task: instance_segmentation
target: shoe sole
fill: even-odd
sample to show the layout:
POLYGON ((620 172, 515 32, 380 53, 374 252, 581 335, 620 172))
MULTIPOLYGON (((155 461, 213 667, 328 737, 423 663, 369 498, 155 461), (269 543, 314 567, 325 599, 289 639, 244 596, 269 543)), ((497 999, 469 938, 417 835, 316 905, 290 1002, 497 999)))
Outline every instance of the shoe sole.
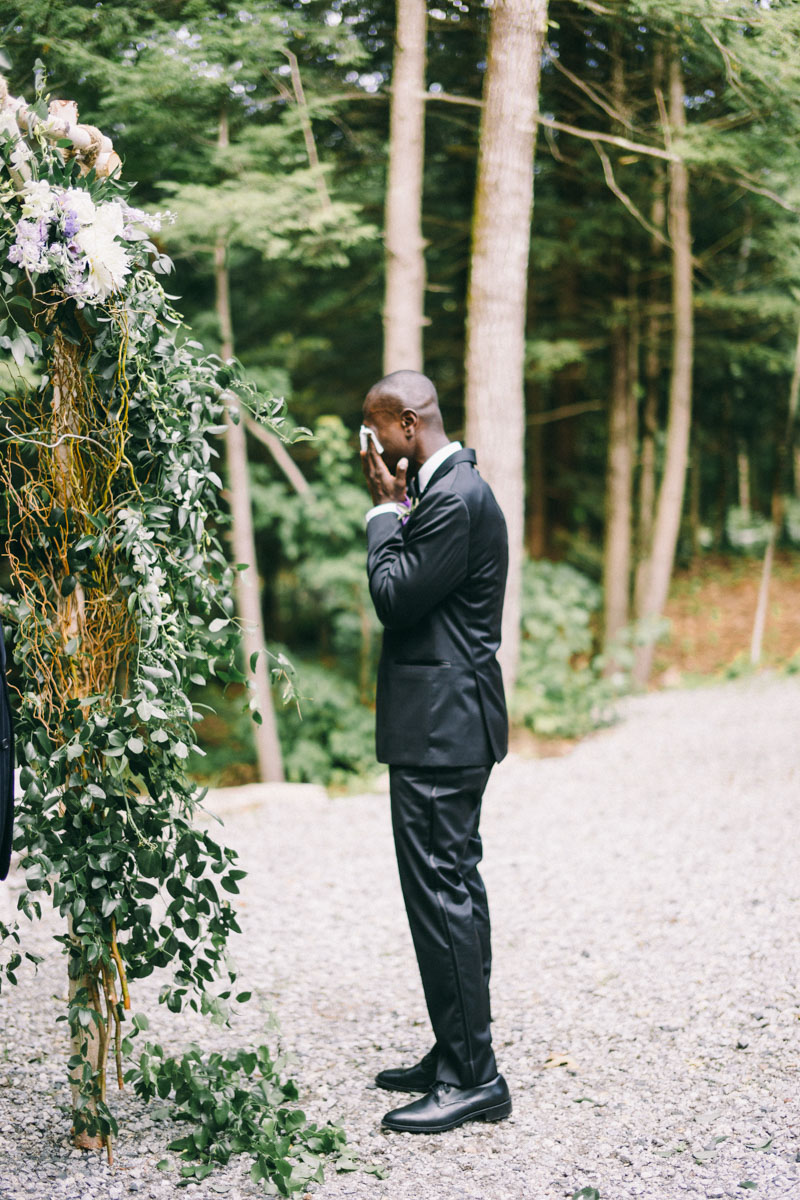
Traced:
POLYGON ((509 1100, 499 1105, 493 1106, 481 1111, 464 1115, 446 1124, 437 1124, 433 1126, 390 1124, 383 1120, 382 1128, 395 1132, 401 1132, 430 1134, 448 1131, 470 1121, 496 1122, 506 1118, 512 1113, 512 1104, 509 1100))
POLYGON ((415 1086, 413 1087, 381 1082, 376 1078, 375 1082, 376 1086, 384 1090, 403 1093, 419 1093, 423 1094, 429 1090, 433 1083, 423 1086, 415 1086))

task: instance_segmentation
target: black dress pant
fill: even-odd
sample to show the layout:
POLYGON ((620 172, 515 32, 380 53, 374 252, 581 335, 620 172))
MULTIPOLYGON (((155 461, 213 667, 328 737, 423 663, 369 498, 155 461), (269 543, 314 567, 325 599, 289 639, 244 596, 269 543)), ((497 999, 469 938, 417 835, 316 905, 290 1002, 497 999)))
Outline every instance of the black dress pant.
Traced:
POLYGON ((391 766, 390 777, 392 819, 400 879, 430 1019, 436 1039, 436 1079, 463 1087, 476 1086, 497 1076, 497 1068, 491 1044, 489 990, 491 959, 489 912, 485 889, 477 867, 483 853, 478 829, 482 798, 492 767, 422 768, 391 766))

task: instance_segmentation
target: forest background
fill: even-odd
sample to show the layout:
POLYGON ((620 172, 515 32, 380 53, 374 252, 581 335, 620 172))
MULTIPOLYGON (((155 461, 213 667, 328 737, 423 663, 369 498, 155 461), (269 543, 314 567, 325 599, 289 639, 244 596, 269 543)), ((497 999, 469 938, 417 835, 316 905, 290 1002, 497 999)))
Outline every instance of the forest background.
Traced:
MULTIPOLYGON (((751 557, 776 550, 774 575, 785 584, 800 583, 800 468, 795 437, 800 361, 800 10, 796 2, 552 0, 542 57, 525 346, 525 550, 521 654, 513 707, 517 722, 539 736, 576 735, 608 717, 615 694, 627 687, 639 644, 652 642, 660 622, 640 619, 658 520, 670 507, 679 522, 674 561, 690 594, 704 576, 724 609, 751 557)), ((263 618, 269 649, 293 661, 301 706, 275 706, 288 777, 338 783, 374 769, 372 687, 380 637, 365 584, 363 523, 367 500, 355 448, 363 394, 384 371, 384 223, 390 138, 389 116, 399 4, 350 0, 226 4, 195 0, 83 4, 27 0, 0 6, 4 69, 14 94, 30 94, 37 59, 45 67, 49 93, 78 101, 81 117, 112 135, 140 205, 177 214, 161 236, 177 267, 169 285, 199 342, 240 359, 249 378, 268 394, 287 396, 292 421, 315 434, 285 450, 251 428, 247 444, 263 618)), ((437 384, 449 435, 465 436, 465 329, 490 8, 462 0, 427 7, 422 229, 425 245, 424 368, 437 384)), ((211 708, 199 727, 198 775, 217 783, 244 783, 258 772, 249 712, 236 686, 198 691, 195 704, 211 708)), ((749 659, 749 629, 730 665, 734 671, 749 659)), ((497 428, 514 418, 498 401, 497 428)))

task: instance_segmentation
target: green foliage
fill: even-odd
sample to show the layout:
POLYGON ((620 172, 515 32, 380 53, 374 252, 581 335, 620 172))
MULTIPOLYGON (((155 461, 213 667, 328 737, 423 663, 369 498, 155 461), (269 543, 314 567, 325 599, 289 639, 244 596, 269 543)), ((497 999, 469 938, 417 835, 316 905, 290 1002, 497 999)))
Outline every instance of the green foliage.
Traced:
POLYGON ((573 339, 563 339, 555 340, 538 339, 526 341, 525 378, 540 382, 548 381, 567 367, 582 363, 585 359, 585 352, 578 341, 573 339))
POLYGON ((740 553, 762 553, 772 535, 773 525, 769 520, 760 514, 740 507, 733 507, 727 511, 725 522, 725 530, 728 543, 732 548, 740 553))
POLYGON ((270 563, 274 579, 280 630, 293 630, 295 646, 306 630, 312 631, 316 641, 324 633, 342 674, 358 679, 363 699, 368 686, 378 625, 370 598, 364 563, 364 517, 369 501, 363 483, 355 477, 357 459, 350 434, 339 417, 327 416, 315 422, 310 492, 300 495, 288 489, 283 480, 274 480, 274 471, 255 465, 253 490, 254 522, 260 535, 278 543, 279 557, 270 563))
POLYGON ((254 1158, 250 1173, 253 1182, 261 1182, 266 1194, 288 1196, 305 1189, 310 1182, 323 1182, 323 1158, 333 1158, 339 1170, 356 1169, 356 1163, 347 1147, 345 1132, 337 1125, 320 1126, 308 1121, 303 1112, 291 1106, 299 1095, 293 1081, 282 1082, 266 1045, 225 1055, 216 1052, 205 1056, 194 1044, 179 1059, 166 1056, 159 1044, 147 1043, 136 1066, 125 1075, 140 1098, 170 1101, 172 1119, 190 1125, 192 1131, 170 1143, 169 1149, 181 1152, 181 1184, 203 1181, 217 1166, 225 1166, 233 1155, 245 1153, 254 1158))
POLYGON ((800 498, 790 496, 784 498, 784 507, 785 529, 790 542, 795 546, 800 546, 800 498))
MULTIPOLYGON (((367 780, 377 771, 374 752, 374 710, 360 702, 357 686, 338 669, 302 660, 293 653, 289 676, 294 702, 283 702, 280 685, 275 686, 275 712, 286 778, 294 782, 313 782, 340 788, 358 779, 367 780)), ((203 715, 197 726, 197 752, 203 757, 189 761, 193 777, 211 786, 234 786, 256 779, 256 760, 250 716, 238 700, 239 687, 228 687, 223 695, 220 686, 211 684, 194 695, 195 710, 203 715)), ((280 658, 279 647, 272 642, 272 653, 280 658)))
POLYGON ((612 701, 623 683, 621 679, 607 678, 603 673, 604 662, 596 650, 596 630, 603 597, 599 586, 570 566, 546 561, 528 561, 524 566, 522 608, 522 638, 518 680, 511 707, 513 719, 539 735, 569 737, 582 735, 613 718, 612 701))
POLYGON ((253 490, 254 520, 261 539, 271 550, 269 562, 278 629, 284 641, 290 642, 297 672, 293 679, 301 710, 291 707, 278 708, 277 717, 287 776, 292 779, 339 785, 354 775, 367 776, 375 771, 373 694, 379 627, 370 598, 364 563, 364 514, 369 504, 349 431, 338 416, 321 417, 314 426, 309 493, 297 495, 264 464, 255 464, 253 490), (313 663, 308 652, 312 647, 321 662, 313 663))
MULTIPOLYGON (((159 999, 176 1012, 186 1003, 221 1018, 231 990, 215 986, 227 977, 226 939, 238 926, 231 900, 243 875, 233 850, 221 848, 192 818, 202 794, 186 771, 195 740, 190 689, 213 676, 225 683, 245 680, 234 661, 239 639, 232 592, 234 575, 219 543, 225 517, 211 436, 223 432, 225 411, 247 406, 279 433, 284 404, 262 399, 238 377, 236 363, 224 364, 190 340, 150 264, 163 272, 169 267, 126 206, 128 224, 97 253, 92 269, 99 278, 108 260, 128 264, 105 293, 99 293, 81 258, 69 249, 61 215, 36 225, 36 267, 6 257, 26 228, 23 206, 35 202, 20 180, 30 172, 45 203, 93 212, 95 221, 125 201, 128 189, 117 182, 79 176, 77 161, 66 165, 44 139, 22 140, 5 134, 0 219, 2 339, 14 362, 29 360, 35 371, 13 371, 2 401, 7 435, 0 470, 5 490, 2 518, 13 588, 2 596, 3 611, 14 631, 14 654, 21 700, 15 712, 21 787, 14 840, 27 881, 18 906, 29 919, 39 915, 46 895, 68 924, 62 942, 72 985, 66 1017, 75 1049, 68 1065, 79 1090, 74 1127, 108 1139, 116 1126, 105 1099, 105 1057, 126 1016, 129 981, 172 967, 159 999), (90 1031, 101 1039, 100 1067, 95 1073, 87 1058, 90 1031)), ((12 983, 20 955, 13 950, 5 975, 12 983)), ((17 928, 0 931, 18 943, 17 928)))
POLYGON ((376 773, 374 730, 374 711, 361 703, 357 687, 339 673, 313 664, 295 661, 294 687, 298 698, 298 706, 286 706, 277 710, 278 726, 287 778, 297 782, 315 782, 341 787, 356 776, 365 779, 376 773))

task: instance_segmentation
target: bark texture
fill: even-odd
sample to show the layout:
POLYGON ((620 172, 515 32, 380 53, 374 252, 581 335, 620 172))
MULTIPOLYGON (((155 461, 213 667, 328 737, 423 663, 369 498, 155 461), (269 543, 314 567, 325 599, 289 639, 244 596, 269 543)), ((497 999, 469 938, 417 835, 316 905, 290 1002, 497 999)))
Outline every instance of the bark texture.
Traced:
POLYGON ((509 539, 509 572, 500 658, 508 691, 513 687, 518 663, 524 520, 524 447, 525 425, 524 367, 527 278, 533 198, 533 163, 537 122, 540 62, 547 21, 547 0, 497 0, 492 9, 481 128, 468 302, 466 366, 466 438, 477 451, 479 468, 492 487, 507 520, 509 539))
POLYGON ((622 305, 617 305, 616 321, 612 333, 612 388, 610 402, 606 487, 603 583, 604 587, 604 629, 606 650, 628 622, 631 561, 632 499, 635 430, 631 408, 631 389, 628 337, 623 321, 622 305))
MULTIPOLYGON (((265 781, 283 781, 284 777, 281 752, 273 706, 263 624, 250 495, 245 425, 241 418, 237 425, 226 411, 226 448, 232 524, 231 545, 234 563, 247 563, 247 569, 236 573, 237 608, 242 625, 242 642, 245 671, 251 678, 262 723, 253 727, 260 778, 265 781), (254 672, 250 669, 251 656, 259 652, 254 672)), ((223 360, 231 358, 234 352, 229 283, 225 244, 221 241, 215 245, 214 261, 216 306, 223 360)), ((219 127, 219 143, 226 146, 228 138, 227 122, 223 114, 219 127)))
MULTIPOLYGON (((688 191, 688 172, 684 162, 672 161, 669 170, 669 227, 672 245, 672 300, 673 332, 668 421, 663 474, 659 491, 647 577, 643 582, 641 607, 636 616, 649 623, 661 616, 666 602, 673 565, 682 511, 687 469, 691 421, 693 350, 693 290, 691 238, 688 191)), ((669 78, 669 120, 672 131, 678 136, 683 133, 686 123, 682 74, 678 52, 674 50, 670 61, 669 78)), ((633 679, 642 687, 647 681, 652 668, 654 645, 640 647, 636 660, 633 679)))
POLYGON ((423 371, 423 345, 425 266, 422 227, 422 200, 424 153, 426 31, 426 0, 397 0, 397 23, 390 110, 390 148, 385 217, 386 274, 384 312, 384 374, 403 369, 423 371))
MULTIPOLYGON (((660 311, 659 263, 663 252, 663 244, 656 235, 650 241, 651 255, 651 266, 648 290, 648 313, 644 334, 644 399, 639 446, 639 480, 637 534, 637 560, 634 603, 634 612, 641 613, 644 602, 655 515, 656 489, 656 442, 658 423, 661 366, 660 357, 660 345, 662 330, 660 311)), ((661 235, 666 219, 666 204, 665 199, 666 177, 661 164, 654 163, 650 220, 653 230, 661 235)), ((654 57, 653 70, 654 90, 660 95, 664 73, 664 57, 659 49, 654 57)))

